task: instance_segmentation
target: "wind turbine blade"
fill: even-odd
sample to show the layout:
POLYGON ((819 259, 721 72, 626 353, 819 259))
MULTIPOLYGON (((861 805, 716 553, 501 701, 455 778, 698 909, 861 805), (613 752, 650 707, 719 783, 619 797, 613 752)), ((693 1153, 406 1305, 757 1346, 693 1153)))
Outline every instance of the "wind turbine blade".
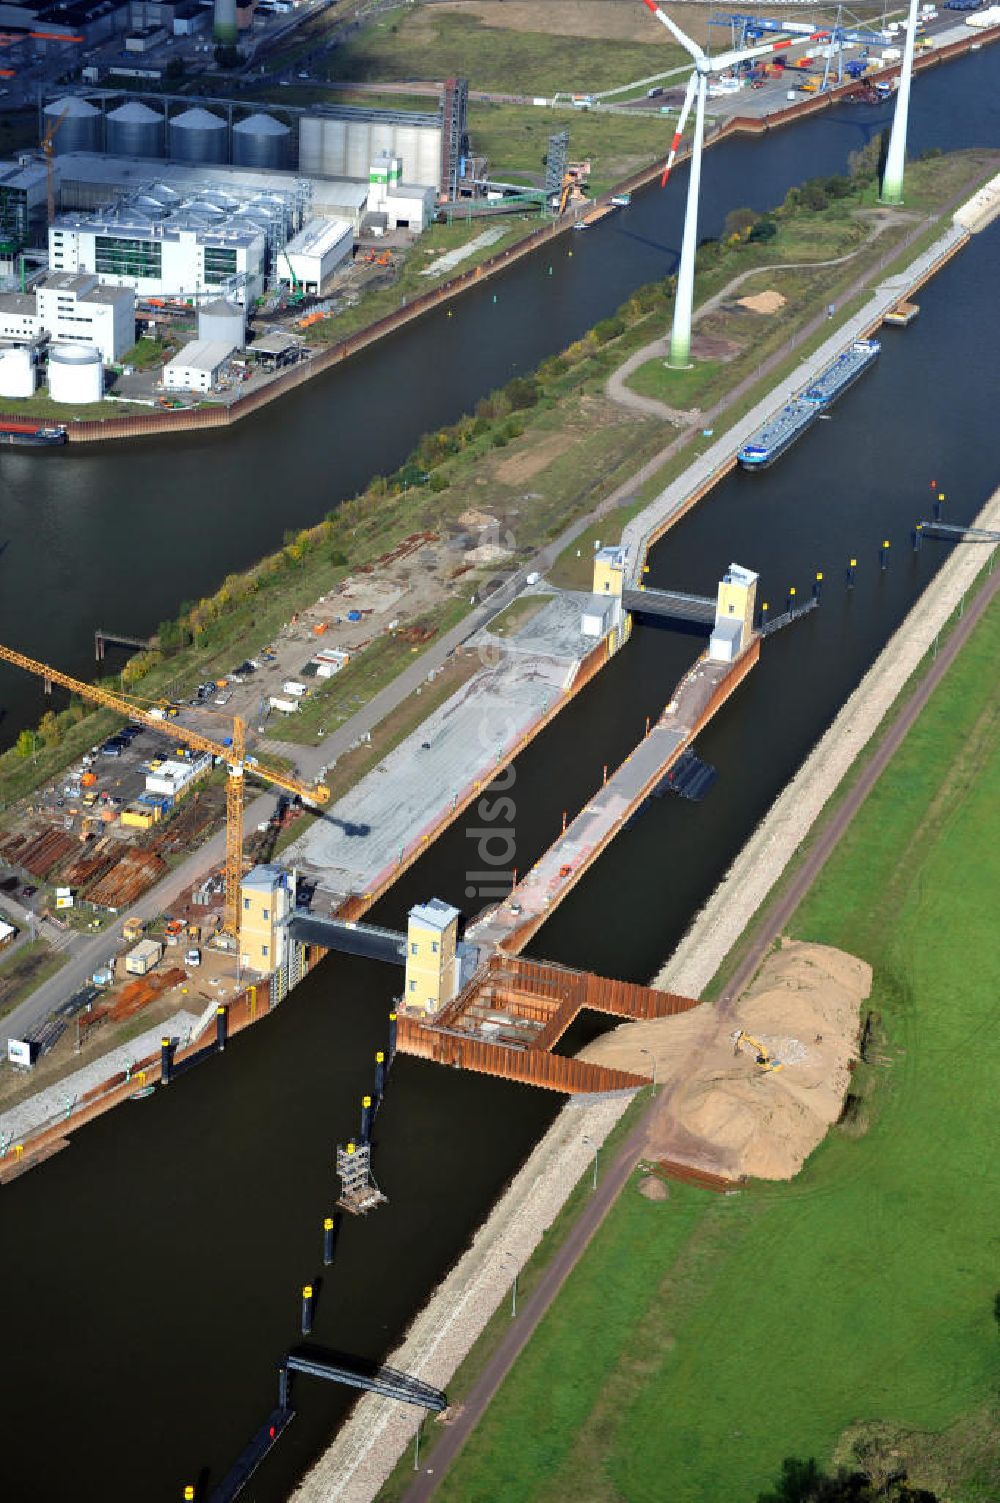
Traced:
POLYGON ((674 37, 696 62, 705 55, 700 47, 690 39, 660 7, 655 0, 643 0, 643 2, 650 11, 671 33, 674 37))
POLYGON ((661 188, 666 186, 695 96, 698 85, 698 75, 696 71, 691 75, 671 146, 661 178, 661 188))
POLYGON ((827 31, 817 31, 806 37, 798 36, 769 43, 763 43, 755 47, 736 50, 721 54, 710 60, 711 72, 721 71, 737 63, 761 56, 780 51, 807 41, 829 41, 831 34, 827 31))

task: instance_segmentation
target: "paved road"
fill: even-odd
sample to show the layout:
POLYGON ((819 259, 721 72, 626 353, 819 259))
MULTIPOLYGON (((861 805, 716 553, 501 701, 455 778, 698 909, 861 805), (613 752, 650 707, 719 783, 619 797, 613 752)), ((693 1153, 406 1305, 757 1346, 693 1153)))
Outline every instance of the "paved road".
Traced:
MULTIPOLYGON (((625 1141, 594 1197, 588 1203, 571 1232, 467 1396, 461 1411, 430 1454, 431 1467, 425 1470, 404 1494, 403 1503, 427 1503, 444 1474, 461 1450, 516 1359, 529 1340, 611 1208, 643 1151, 651 1118, 663 1108, 662 1097, 650 1103, 625 1141)), ((745 988, 798 907, 979 620, 1000 589, 999 572, 984 583, 921 682, 843 802, 823 830, 786 893, 764 916, 721 1001, 729 1007, 745 988)))

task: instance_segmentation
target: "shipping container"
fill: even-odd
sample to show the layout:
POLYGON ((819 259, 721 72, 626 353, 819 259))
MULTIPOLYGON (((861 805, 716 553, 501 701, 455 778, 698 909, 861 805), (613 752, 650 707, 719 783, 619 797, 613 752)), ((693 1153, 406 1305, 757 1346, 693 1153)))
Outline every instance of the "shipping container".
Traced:
POLYGON ((149 940, 143 940, 132 949, 125 958, 125 969, 129 974, 144 975, 154 968, 161 958, 163 953, 163 945, 157 941, 149 940))

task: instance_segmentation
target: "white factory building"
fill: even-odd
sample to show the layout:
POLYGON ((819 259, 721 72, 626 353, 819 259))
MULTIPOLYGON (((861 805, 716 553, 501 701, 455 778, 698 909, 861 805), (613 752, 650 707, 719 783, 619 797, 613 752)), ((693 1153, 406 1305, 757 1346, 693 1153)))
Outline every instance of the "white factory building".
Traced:
POLYGON ((188 758, 182 761, 166 760, 146 774, 146 793, 164 795, 175 798, 196 779, 212 769, 212 757, 210 753, 205 753, 199 756, 188 758))
POLYGON ((374 158, 370 165, 367 215, 383 219, 382 228, 393 229, 407 229, 420 234, 432 220, 435 211, 436 195, 433 189, 417 183, 404 183, 402 179, 403 163, 400 157, 384 152, 374 158))
POLYGON ((131 287, 139 297, 195 298, 217 290, 230 289, 242 303, 260 296, 265 285, 267 240, 263 231, 253 225, 241 229, 230 223, 213 226, 186 219, 165 223, 144 221, 140 212, 119 211, 91 217, 61 216, 49 229, 50 267, 55 271, 94 273, 104 285, 131 287))
POLYGON ((279 261, 279 275, 289 268, 295 281, 308 294, 320 295, 326 281, 339 266, 352 256, 355 230, 349 220, 335 218, 310 220, 283 249, 279 261))
POLYGON ((77 344, 97 347, 104 364, 114 364, 135 344, 135 295, 130 287, 101 287, 98 277, 93 274, 50 273, 37 284, 34 292, 0 295, 0 339, 19 344, 33 344, 43 334, 62 344, 77 344))
POLYGON ((230 343, 206 340, 194 340, 185 345, 172 360, 164 366, 162 380, 165 389, 178 391, 209 392, 215 390, 230 364, 234 348, 230 343))

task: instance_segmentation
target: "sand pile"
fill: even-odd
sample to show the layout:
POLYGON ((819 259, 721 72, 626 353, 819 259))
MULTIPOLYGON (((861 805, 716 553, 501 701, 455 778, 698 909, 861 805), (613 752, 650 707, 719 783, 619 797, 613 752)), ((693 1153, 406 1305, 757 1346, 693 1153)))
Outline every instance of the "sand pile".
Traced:
POLYGON ((678 1159, 729 1177, 791 1178, 840 1114, 859 1032, 859 1005, 871 990, 871 968, 863 961, 829 947, 787 941, 765 964, 752 987, 731 1010, 722 1011, 707 1004, 679 1017, 619 1027, 583 1051, 584 1058, 649 1074, 651 1053, 656 1059, 657 1082, 665 1086, 647 1145, 649 1157, 678 1159), (780 1069, 761 1069, 749 1048, 735 1052, 734 1036, 741 1028, 762 1044, 780 1069))
POLYGON ((787 300, 783 295, 774 290, 767 290, 758 294, 750 295, 737 300, 738 305, 760 314, 772 314, 780 310, 785 304, 787 300))

